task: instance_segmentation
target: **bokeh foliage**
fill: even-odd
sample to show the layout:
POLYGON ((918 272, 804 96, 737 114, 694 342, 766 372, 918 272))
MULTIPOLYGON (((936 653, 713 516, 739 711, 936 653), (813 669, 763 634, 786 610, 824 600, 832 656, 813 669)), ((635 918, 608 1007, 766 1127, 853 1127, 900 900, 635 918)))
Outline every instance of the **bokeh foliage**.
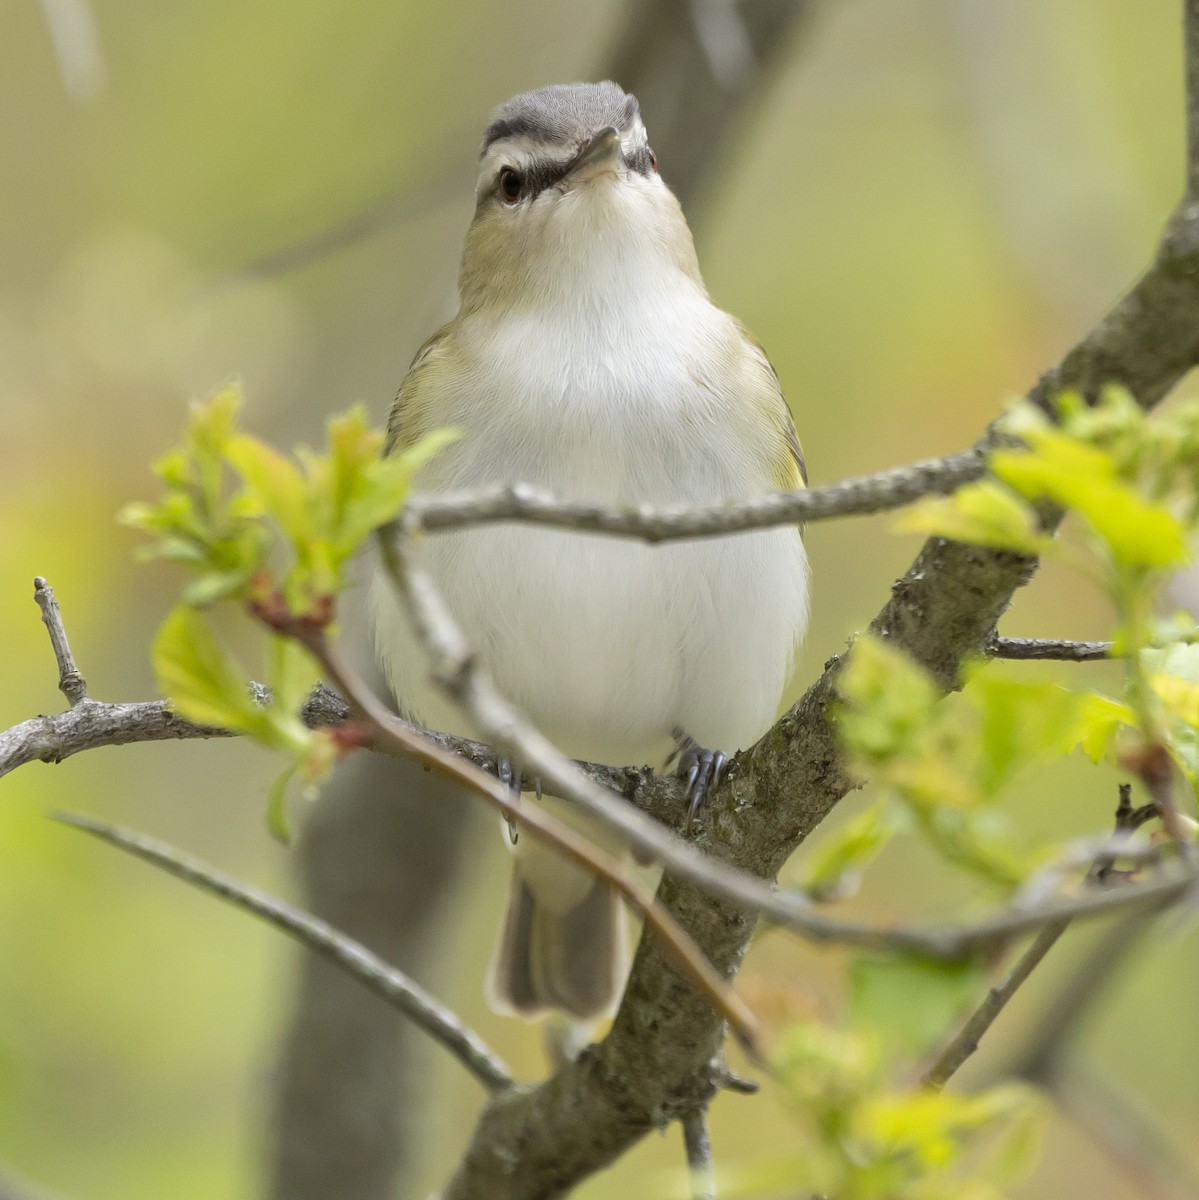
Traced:
MULTIPOLYGON (((178 590, 169 569, 130 566, 134 538, 111 518, 130 497, 149 493, 146 465, 175 434, 188 400, 240 375, 254 398, 253 424, 278 445, 318 441, 325 416, 361 398, 379 421, 413 350, 447 313, 459 240, 470 211, 474 151, 488 106, 528 85, 591 76, 623 14, 618 4, 445 3, 152 6, 120 0, 96 7, 108 86, 89 104, 66 95, 39 4, 0 3, 0 385, 0 615, 5 633, 4 725, 62 706, 29 584, 42 573, 58 588, 77 655, 98 697, 151 695, 150 640, 178 590), (376 235, 278 274, 237 274, 243 266, 366 209, 381 217, 376 235)), ((1142 265, 1177 194, 1182 144, 1177 4, 1168 0, 1013 0, 1000 6, 870 0, 824 6, 711 186, 699 251, 713 295, 755 329, 781 373, 817 481, 961 447, 1089 326, 1142 265)), ((67 1195, 116 1198, 252 1196, 261 1176, 264 1099, 284 1021, 292 951, 266 930, 50 826, 46 807, 75 807, 157 832, 265 886, 286 891, 291 858, 264 833, 262 814, 274 767, 248 745, 216 743, 118 749, 5 779, 0 816, 0 1159, 67 1195)), ((1197 1049, 1160 1031, 1187 1028, 1199 971, 1191 939, 1148 944, 1082 1033, 1077 1053, 1158 1115, 1180 1144, 1195 1144, 1197 1049)), ((874 520, 811 529, 816 614, 796 686, 874 613, 912 547, 874 520)), ((537 1034, 484 1012, 479 991, 505 868, 498 844, 477 859, 473 892, 456 912, 457 948, 436 984, 530 1077, 543 1069, 537 1034)), ((1078 755, 1028 778, 1000 803, 1037 846, 1106 820, 1117 774, 1078 755)), ((844 983, 826 956, 773 934, 754 951, 743 985, 780 1023, 838 1008, 844 983)), ((884 852, 849 906, 869 915, 920 916, 967 900, 974 881, 917 851, 918 870, 884 852)), ((1052 562, 1010 613, 1006 633, 1098 638, 1110 627, 1104 596, 1052 562)), ((1137 1192, 1084 1135, 1057 1120, 1041 1167, 1021 1195, 1126 1200, 1137 1192)), ((726 1160, 777 1147, 790 1128, 780 1104, 725 1096, 714 1109, 715 1149, 726 1160)), ((975 1071, 984 1074, 1021 1041, 1044 993, 1071 972, 1084 936, 1059 950, 989 1039, 975 1071)), ((471 1083, 430 1063, 429 1145, 442 1162, 461 1145, 460 1113, 479 1100, 471 1083)), ((582 1196, 637 1194, 647 1169, 678 1164, 675 1137, 652 1139, 582 1196)), ((1041 666, 1034 677, 1119 694, 1120 668, 1041 666)), ((252 663, 242 630, 218 623, 223 642, 252 663)), ((866 798, 845 802, 827 833, 856 818, 866 798)))

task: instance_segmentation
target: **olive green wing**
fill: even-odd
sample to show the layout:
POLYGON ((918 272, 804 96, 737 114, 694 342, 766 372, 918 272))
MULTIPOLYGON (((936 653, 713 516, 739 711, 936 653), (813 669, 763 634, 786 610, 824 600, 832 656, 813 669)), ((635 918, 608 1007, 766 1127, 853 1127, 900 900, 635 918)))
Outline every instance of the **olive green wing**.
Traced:
POLYGON ((769 416, 776 434, 774 441, 778 448, 777 456, 771 463, 771 477, 782 491, 795 491, 807 486, 806 463, 790 409, 785 399, 777 373, 759 342, 744 326, 736 322, 748 345, 756 365, 764 377, 763 381, 769 407, 769 416))
POLYGON ((386 454, 407 449, 433 428, 432 397, 428 384, 431 376, 444 363, 449 352, 448 324, 441 328, 425 341, 418 350, 402 382, 390 412, 387 427, 386 454))

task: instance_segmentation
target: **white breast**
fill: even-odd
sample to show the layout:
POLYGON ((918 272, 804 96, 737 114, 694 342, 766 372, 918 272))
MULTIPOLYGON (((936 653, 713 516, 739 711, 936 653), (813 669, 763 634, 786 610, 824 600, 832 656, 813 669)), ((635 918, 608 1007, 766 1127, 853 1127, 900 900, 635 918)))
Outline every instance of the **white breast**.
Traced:
MULTIPOLYGON (((571 756, 614 763, 661 763, 677 727, 708 748, 732 751, 750 744, 770 726, 808 615, 807 562, 795 528, 655 547, 612 537, 549 530, 514 523, 430 536, 420 552, 463 628, 501 689, 571 756)), ((559 310, 551 318, 508 316, 496 324, 469 318, 461 333, 469 369, 444 382, 446 402, 437 422, 460 428, 465 435, 422 474, 421 491, 526 481, 568 497, 602 502, 704 503, 765 493, 773 488, 760 450, 744 436, 744 398, 713 384, 713 345, 728 343, 731 322, 697 288, 693 294, 631 298, 603 312, 559 310)), ((470 733, 460 714, 428 683, 428 666, 386 584, 375 584, 374 597, 378 643, 396 694, 416 718, 437 728, 470 733)))

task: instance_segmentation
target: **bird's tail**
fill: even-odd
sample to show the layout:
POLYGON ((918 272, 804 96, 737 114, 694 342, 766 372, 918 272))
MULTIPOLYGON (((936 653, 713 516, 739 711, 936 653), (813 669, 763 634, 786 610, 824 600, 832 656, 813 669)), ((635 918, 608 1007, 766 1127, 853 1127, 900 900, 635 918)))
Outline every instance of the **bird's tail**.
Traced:
POLYGON ((592 878, 548 850, 532 844, 515 862, 501 937, 489 973, 486 998, 493 1009, 527 1018, 558 1011, 578 1020, 591 1020, 615 1013, 627 975, 627 929, 618 898, 609 886, 592 878))

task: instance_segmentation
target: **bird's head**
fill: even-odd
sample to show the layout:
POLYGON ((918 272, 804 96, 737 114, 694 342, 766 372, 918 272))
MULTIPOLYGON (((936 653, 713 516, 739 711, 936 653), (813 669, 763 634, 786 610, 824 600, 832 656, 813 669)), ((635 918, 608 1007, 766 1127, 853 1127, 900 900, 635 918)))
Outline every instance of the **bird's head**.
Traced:
POLYGON ((676 199, 661 179, 636 100, 613 83, 553 85, 516 96, 495 110, 483 137, 474 217, 464 245, 461 275, 462 300, 467 308, 517 308, 620 287, 636 287, 641 278, 666 287, 683 277, 698 285, 699 275, 691 234, 676 199))

